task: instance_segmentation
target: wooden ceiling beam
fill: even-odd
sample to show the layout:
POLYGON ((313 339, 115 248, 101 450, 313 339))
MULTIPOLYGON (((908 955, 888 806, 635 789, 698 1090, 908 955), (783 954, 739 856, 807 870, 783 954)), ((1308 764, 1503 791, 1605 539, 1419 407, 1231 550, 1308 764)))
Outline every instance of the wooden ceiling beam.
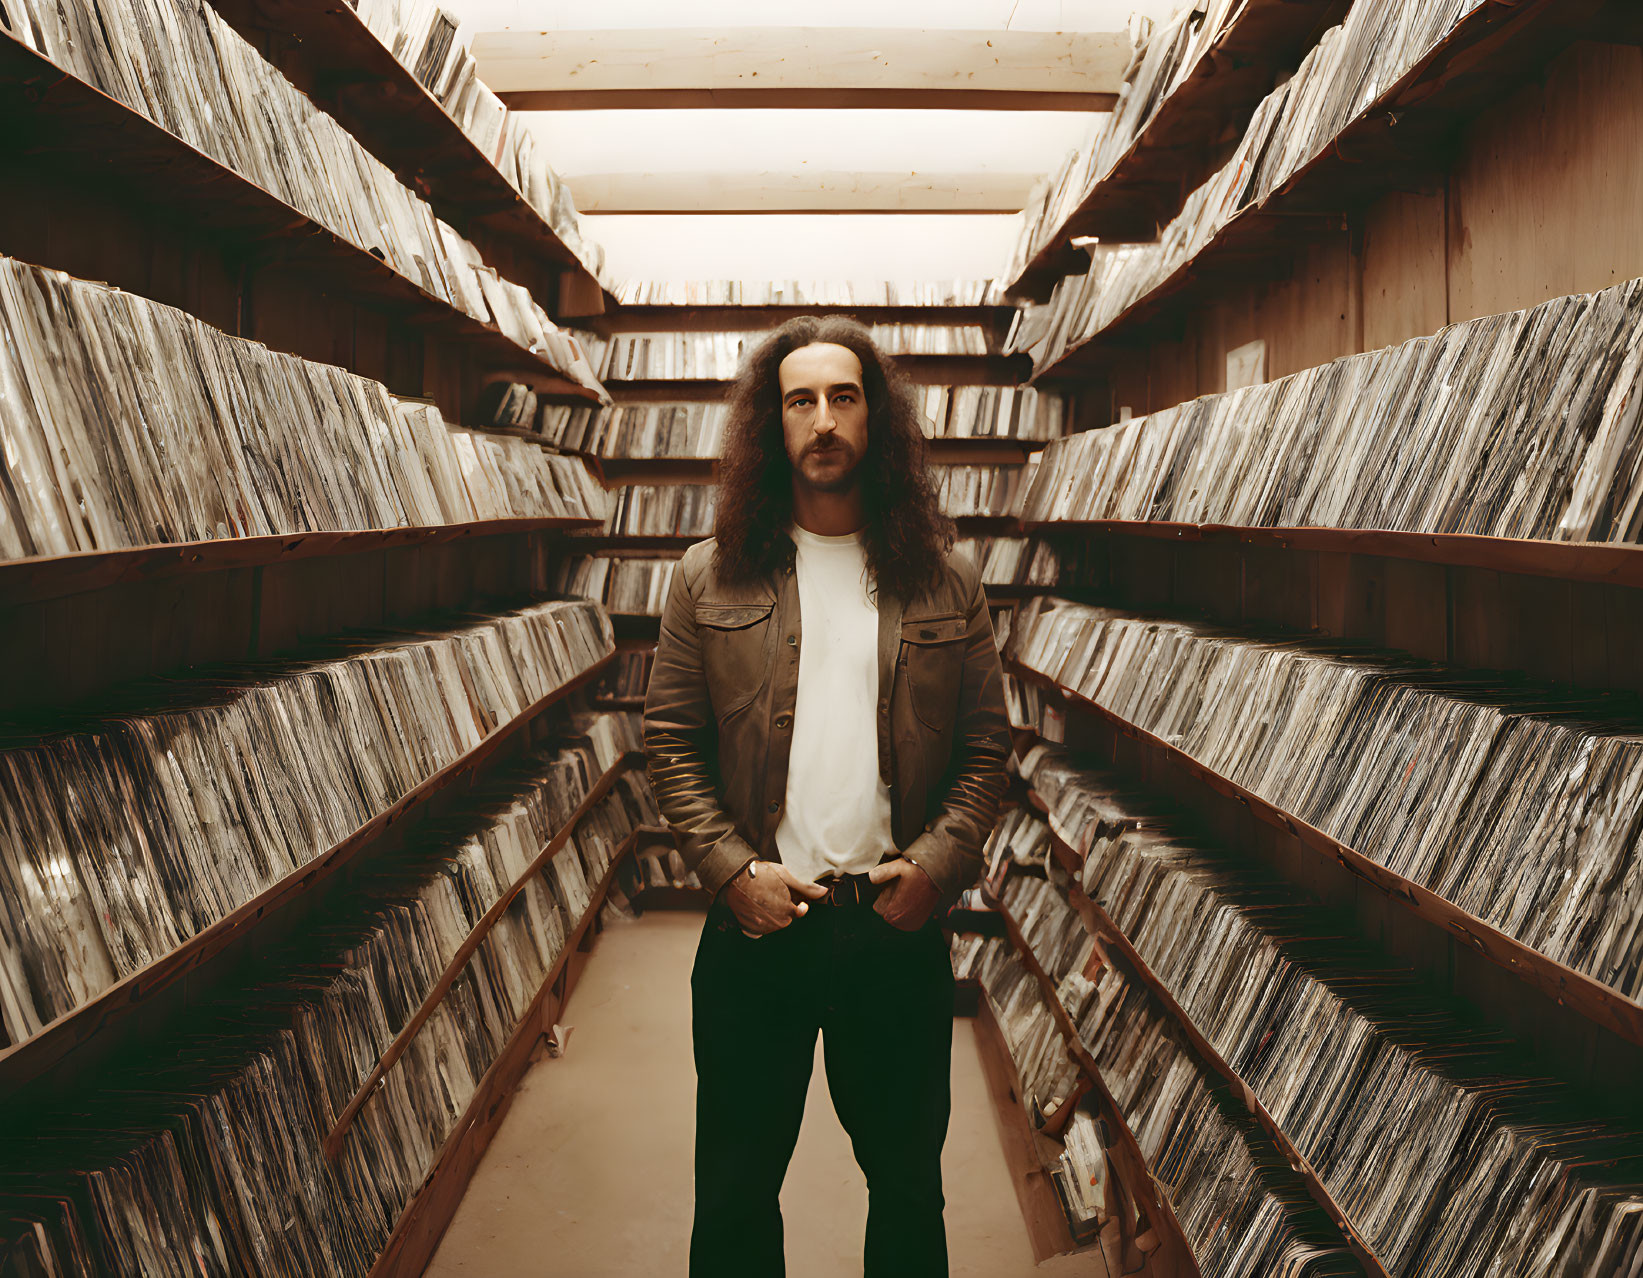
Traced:
POLYGON ((731 213, 1014 214, 1023 207, 1039 175, 1031 173, 954 173, 774 172, 605 173, 567 176, 566 180, 579 212, 590 215, 681 213, 731 213))
POLYGON ((886 90, 1092 95, 1116 95, 1129 57, 1128 37, 1122 32, 1053 32, 870 28, 756 27, 745 28, 480 31, 471 46, 482 78, 497 93, 547 92, 768 91, 886 90))
POLYGON ((633 110, 638 109, 889 109, 1021 111, 1090 113, 1111 111, 1118 98, 1115 92, 941 88, 810 87, 738 87, 730 88, 673 88, 522 90, 499 94, 511 111, 633 110))

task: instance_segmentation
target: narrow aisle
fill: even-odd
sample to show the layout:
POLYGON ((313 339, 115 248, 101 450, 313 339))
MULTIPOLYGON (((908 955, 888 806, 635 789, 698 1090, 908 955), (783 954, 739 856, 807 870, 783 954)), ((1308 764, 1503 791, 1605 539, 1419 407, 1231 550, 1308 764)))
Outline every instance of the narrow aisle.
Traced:
MULTIPOLYGON (((693 913, 654 913, 604 932, 570 1003, 568 1052, 561 1060, 542 1059, 532 1068, 472 1181, 425 1278, 632 1278, 684 1278, 687 1272, 695 1079, 691 1064, 689 976, 702 917, 693 913)), ((955 1021, 952 1125, 944 1156, 952 1275, 978 1278, 1105 1277, 1099 1256, 1058 1257, 1037 1268, 1011 1183, 970 1020, 955 1021)), ((783 1190, 789 1278, 839 1278, 860 1272, 867 1189, 831 1106, 818 1058, 798 1147, 783 1190)))

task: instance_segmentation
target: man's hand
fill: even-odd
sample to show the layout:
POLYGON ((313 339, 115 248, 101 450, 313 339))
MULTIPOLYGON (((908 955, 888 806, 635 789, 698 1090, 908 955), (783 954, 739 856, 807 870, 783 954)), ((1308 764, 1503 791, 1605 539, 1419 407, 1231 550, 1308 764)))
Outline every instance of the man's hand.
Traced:
POLYGON ((888 884, 874 901, 873 908, 888 922, 902 930, 915 931, 927 922, 940 896, 939 889, 927 872, 915 863, 904 858, 897 858, 872 867, 869 873, 869 880, 876 884, 888 884))
POLYGON ((772 861, 754 861, 732 878, 725 886, 723 895, 745 933, 763 935, 784 928, 808 910, 808 900, 826 897, 827 889, 820 884, 803 882, 781 863, 772 861))

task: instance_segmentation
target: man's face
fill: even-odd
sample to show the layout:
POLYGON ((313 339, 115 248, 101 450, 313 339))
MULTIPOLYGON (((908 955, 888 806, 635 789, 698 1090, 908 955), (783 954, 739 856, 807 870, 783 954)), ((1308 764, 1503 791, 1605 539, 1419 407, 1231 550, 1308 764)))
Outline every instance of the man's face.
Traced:
POLYGON ((868 410, 864 393, 862 368, 858 357, 846 347, 828 343, 817 343, 798 348, 784 358, 779 367, 783 427, 787 452, 796 475, 819 492, 844 492, 853 484, 855 471, 866 451, 868 410))

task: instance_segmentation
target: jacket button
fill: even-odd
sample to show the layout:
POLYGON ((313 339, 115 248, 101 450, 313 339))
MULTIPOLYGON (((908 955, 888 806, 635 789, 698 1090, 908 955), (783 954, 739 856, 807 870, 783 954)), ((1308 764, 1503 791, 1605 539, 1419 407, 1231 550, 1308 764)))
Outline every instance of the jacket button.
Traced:
POLYGON ((797 646, 797 636, 789 634, 786 639, 787 644, 790 646, 797 646))
POLYGON ((771 801, 768 805, 768 811, 773 814, 779 810, 780 804, 778 801, 771 801))
POLYGON ((777 716, 774 722, 776 727, 780 729, 785 729, 792 723, 792 717, 790 714, 784 713, 777 716))

